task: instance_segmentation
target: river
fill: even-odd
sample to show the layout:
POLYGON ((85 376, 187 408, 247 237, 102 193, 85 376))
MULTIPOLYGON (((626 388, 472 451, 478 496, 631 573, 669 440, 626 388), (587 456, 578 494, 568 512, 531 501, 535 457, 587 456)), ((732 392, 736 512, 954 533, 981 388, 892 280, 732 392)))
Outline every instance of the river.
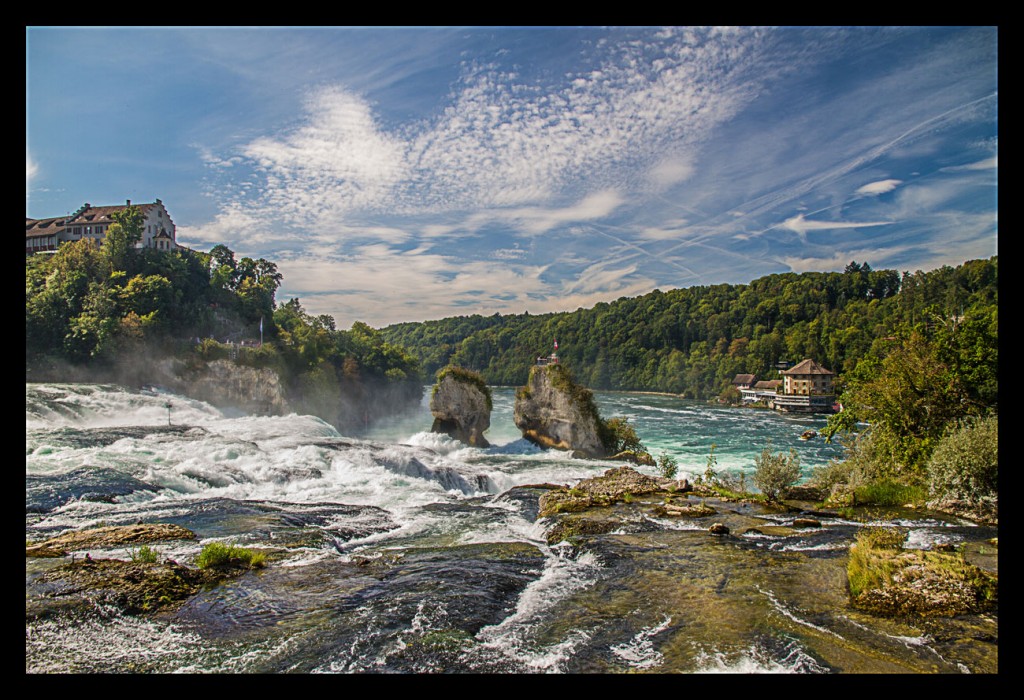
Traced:
MULTIPOLYGON (((787 517, 738 504, 716 504, 729 522, 767 525, 747 535, 722 539, 707 535, 706 524, 641 518, 584 549, 546 544, 544 519, 536 519, 536 495, 515 486, 546 483, 569 484, 615 466, 540 449, 522 440, 512 421, 513 388, 495 388, 488 449, 469 448, 431 432, 427 403, 358 435, 342 435, 315 416, 240 416, 179 395, 107 385, 26 384, 26 539, 37 541, 69 530, 142 522, 171 522, 194 530, 198 539, 159 546, 161 556, 190 563, 205 542, 224 540, 274 551, 268 567, 199 594, 180 607, 144 618, 126 615, 103 601, 26 619, 26 672, 328 673, 413 672, 497 673, 746 672, 766 673, 993 672, 997 669, 997 615, 911 622, 880 619, 850 610, 845 597, 845 553, 857 530, 867 524, 897 525, 908 530, 908 547, 954 542, 981 558, 996 529, 934 514, 880 511, 874 521, 823 518, 822 527, 799 533, 787 532, 787 517)), ((764 410, 727 408, 662 395, 596 392, 602 416, 627 416, 651 454, 675 456, 682 476, 703 474, 713 449, 717 471, 750 477, 761 449, 796 450, 805 476, 842 452, 821 439, 799 440, 802 431, 824 427, 823 416, 791 417, 764 410)), ((27 559, 27 597, 45 601, 49 592, 37 579, 62 560, 27 559)), ((129 551, 91 551, 89 556, 128 558, 129 551)))

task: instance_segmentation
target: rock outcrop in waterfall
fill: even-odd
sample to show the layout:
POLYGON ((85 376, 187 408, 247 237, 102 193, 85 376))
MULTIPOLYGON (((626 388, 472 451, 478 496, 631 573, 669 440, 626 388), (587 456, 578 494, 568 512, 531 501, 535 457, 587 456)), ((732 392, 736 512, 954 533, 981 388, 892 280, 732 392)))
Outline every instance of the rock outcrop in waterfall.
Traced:
POLYGON ((263 415, 281 415, 291 410, 278 372, 265 368, 256 368, 237 364, 228 360, 215 360, 207 363, 198 364, 181 372, 176 381, 168 382, 172 388, 190 397, 204 401, 220 408, 235 408, 250 414, 263 415))
POLYGON ((490 425, 490 415, 492 408, 490 392, 480 374, 458 367, 448 367, 440 372, 431 396, 430 407, 434 420, 431 430, 436 433, 444 433, 468 445, 478 447, 488 447, 489 443, 483 435, 490 425))
POLYGON ((527 385, 517 390, 514 411, 514 422, 525 438, 542 447, 574 451, 585 458, 604 458, 611 454, 612 445, 605 426, 597 410, 591 391, 575 383, 567 369, 558 364, 536 365, 531 369, 527 385))

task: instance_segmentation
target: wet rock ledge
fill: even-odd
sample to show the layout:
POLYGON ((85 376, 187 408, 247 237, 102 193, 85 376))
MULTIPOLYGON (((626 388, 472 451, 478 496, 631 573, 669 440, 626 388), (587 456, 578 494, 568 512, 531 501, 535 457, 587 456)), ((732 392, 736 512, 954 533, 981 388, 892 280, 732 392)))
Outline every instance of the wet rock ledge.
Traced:
POLYGON ((92 557, 87 553, 78 555, 82 551, 140 545, 196 538, 190 530, 173 524, 154 523, 123 526, 110 526, 66 533, 60 536, 26 546, 26 557, 53 558, 71 556, 71 561, 45 571, 36 580, 47 591, 45 597, 28 597, 26 604, 26 620, 39 619, 63 610, 90 606, 95 600, 102 600, 113 604, 130 614, 149 614, 180 604, 206 587, 245 573, 247 566, 230 562, 226 565, 201 569, 189 567, 169 559, 151 562, 92 557))

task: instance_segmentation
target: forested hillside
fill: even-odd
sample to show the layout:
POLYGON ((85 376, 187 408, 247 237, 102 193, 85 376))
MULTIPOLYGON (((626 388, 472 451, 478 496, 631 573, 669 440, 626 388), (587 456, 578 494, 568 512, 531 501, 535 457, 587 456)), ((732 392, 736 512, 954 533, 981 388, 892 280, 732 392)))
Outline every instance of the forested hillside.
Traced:
POLYGON ((549 353, 556 338, 560 358, 585 386, 602 389, 666 391, 703 399, 721 394, 737 373, 752 373, 763 379, 774 375, 777 361, 812 358, 841 375, 852 370, 869 352, 874 344, 904 329, 918 327, 926 332, 963 317, 982 318, 994 348, 997 295, 997 257, 924 272, 901 273, 851 262, 841 274, 816 272, 773 274, 742 285, 723 284, 655 292, 565 313, 454 317, 435 321, 399 324, 382 329, 383 338, 416 354, 428 374, 450 363, 480 372, 490 385, 523 385, 536 356, 549 353))
POLYGON ((357 321, 349 331, 337 330, 332 316, 306 314, 297 298, 279 305, 274 298, 282 278, 275 263, 264 259, 236 258, 232 249, 220 244, 207 253, 183 248, 167 251, 133 247, 141 238, 142 214, 136 206, 116 215, 102 246, 88 239, 65 243, 53 254, 26 256, 26 376, 33 381, 126 381, 144 378, 160 358, 174 357, 192 364, 231 357, 239 363, 276 369, 298 407, 334 421, 343 396, 353 416, 366 417, 396 401, 418 402, 423 380, 416 358, 386 342, 379 332, 357 321))

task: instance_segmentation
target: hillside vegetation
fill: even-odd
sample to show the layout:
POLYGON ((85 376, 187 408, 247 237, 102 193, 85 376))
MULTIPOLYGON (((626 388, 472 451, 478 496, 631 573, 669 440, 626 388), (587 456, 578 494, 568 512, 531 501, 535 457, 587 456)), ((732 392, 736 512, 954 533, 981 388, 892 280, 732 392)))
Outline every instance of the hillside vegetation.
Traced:
POLYGON ((297 298, 279 305, 274 298, 282 278, 274 262, 244 257, 236 261, 234 252, 220 244, 207 253, 181 248, 170 251, 133 248, 141 235, 142 214, 135 206, 118 215, 102 247, 87 239, 62 244, 54 255, 26 255, 26 378, 37 381, 145 381, 158 359, 173 357, 194 363, 229 358, 243 364, 274 369, 279 373, 296 407, 336 423, 347 419, 364 421, 397 403, 415 402, 421 396, 423 376, 416 358, 387 342, 378 331, 358 321, 347 331, 337 330, 332 316, 307 314, 297 298), (339 415, 339 399, 344 394, 346 407, 339 415))
POLYGON ((738 373, 753 373, 763 380, 775 375, 775 364, 781 360, 798 361, 810 357, 842 376, 871 354, 876 343, 903 330, 918 328, 929 333, 955 317, 994 318, 997 300, 997 258, 926 272, 903 273, 850 263, 843 273, 772 274, 743 285, 725 284, 661 291, 565 313, 463 316, 425 322, 396 324, 382 329, 383 338, 416 354, 428 374, 452 363, 479 372, 492 385, 522 386, 538 354, 547 354, 557 338, 561 361, 570 366, 582 385, 597 389, 663 391, 700 399, 718 396, 738 373))

